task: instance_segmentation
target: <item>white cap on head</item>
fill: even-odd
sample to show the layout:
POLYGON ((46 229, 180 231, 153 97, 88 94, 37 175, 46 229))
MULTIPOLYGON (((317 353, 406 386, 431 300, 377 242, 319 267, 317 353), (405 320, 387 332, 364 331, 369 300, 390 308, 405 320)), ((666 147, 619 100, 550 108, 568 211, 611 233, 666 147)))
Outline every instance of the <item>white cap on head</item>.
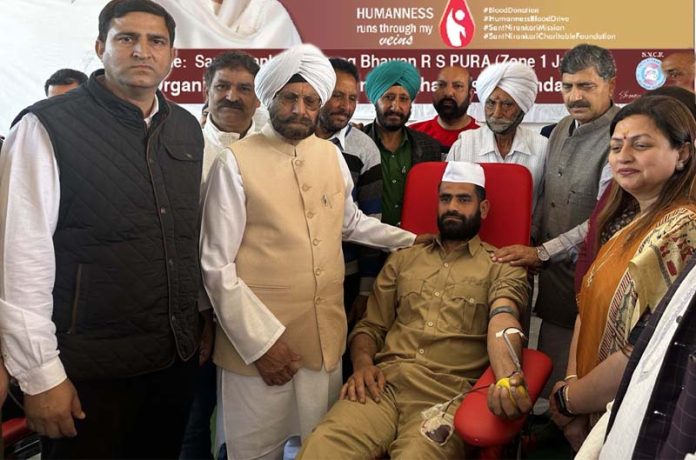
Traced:
POLYGON ((462 161, 451 161, 447 163, 441 182, 470 183, 485 188, 485 176, 484 171, 481 165, 474 163, 462 161))

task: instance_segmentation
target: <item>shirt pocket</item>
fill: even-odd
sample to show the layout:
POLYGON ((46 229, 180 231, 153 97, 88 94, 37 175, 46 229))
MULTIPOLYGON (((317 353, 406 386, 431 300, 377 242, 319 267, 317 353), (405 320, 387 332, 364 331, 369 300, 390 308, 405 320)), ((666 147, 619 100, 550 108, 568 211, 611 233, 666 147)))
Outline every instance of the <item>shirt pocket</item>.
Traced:
POLYGON ((168 142, 164 144, 166 152, 175 160, 186 162, 203 162, 202 150, 197 149, 195 145, 189 143, 175 142, 168 142))
POLYGON ((444 302, 438 316, 437 327, 439 331, 451 333, 461 333, 478 335, 486 333, 488 320, 488 306, 487 297, 488 293, 486 287, 482 285, 478 286, 473 284, 457 284, 450 289, 448 295, 449 298, 444 302))
POLYGON ((593 211, 597 201, 597 193, 588 193, 577 188, 573 188, 568 192, 568 196, 567 203, 572 206, 576 209, 580 209, 586 212, 589 210, 589 213, 593 211))
POLYGON ((398 299, 396 315, 398 321, 405 325, 410 324, 418 320, 422 319, 421 313, 418 309, 418 304, 423 300, 420 298, 423 288, 424 280, 407 280, 400 280, 397 284, 397 299, 398 299))
POLYGON ((340 190, 338 191, 329 191, 321 195, 320 200, 320 210, 333 218, 338 218, 341 223, 343 219, 345 197, 345 191, 340 190))
MULTIPOLYGON (((172 206, 185 211, 198 212, 200 201, 200 188, 202 169, 202 151, 197 151, 191 144, 177 143, 168 143, 163 146, 166 153, 158 152, 157 161, 149 167, 156 183, 163 179, 172 206)), ((156 153, 149 153, 150 156, 156 153)))

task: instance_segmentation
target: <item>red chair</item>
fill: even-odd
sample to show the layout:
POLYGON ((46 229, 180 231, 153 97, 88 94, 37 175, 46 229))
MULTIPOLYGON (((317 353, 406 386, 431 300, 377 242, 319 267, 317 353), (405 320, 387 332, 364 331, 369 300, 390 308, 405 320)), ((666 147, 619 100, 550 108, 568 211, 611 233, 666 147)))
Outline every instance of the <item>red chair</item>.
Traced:
POLYGON ((39 436, 28 428, 27 423, 25 418, 13 418, 2 422, 2 433, 4 449, 4 458, 9 459, 26 459, 34 457, 40 454, 41 449, 39 436))
POLYGON ((28 428, 26 418, 13 418, 2 423, 2 430, 3 442, 6 447, 10 446, 23 439, 29 436, 33 432, 28 428))
MULTIPOLYGON (((525 167, 511 164, 483 163, 483 167, 486 178, 486 195, 491 204, 488 216, 483 220, 480 232, 481 239, 497 247, 513 244, 529 244, 531 227, 532 185, 531 175, 525 167)), ((487 391, 474 391, 464 398, 455 416, 455 427, 460 436, 469 444, 482 447, 480 458, 499 458, 503 446, 511 442, 521 429, 526 417, 511 422, 495 416, 487 407, 487 391)), ((447 163, 427 162, 415 165, 410 171, 406 181, 401 226, 415 233, 437 233, 437 218, 438 188, 447 163)), ((534 403, 550 375, 552 364, 547 356, 535 350, 523 349, 522 365, 531 399, 534 403)), ((487 386, 496 381, 490 366, 473 387, 487 386)))
MULTIPOLYGON (((479 458, 484 459, 500 458, 503 446, 512 442, 523 427, 526 417, 511 421, 496 417, 487 407, 487 390, 471 392, 463 400, 455 415, 454 424, 458 433, 468 444, 478 446, 482 448, 479 458)), ((537 400, 551 372, 552 363, 549 357, 543 353, 536 350, 523 348, 522 366, 529 394, 533 403, 537 400)), ((478 387, 485 387, 496 382, 492 369, 489 367, 473 386, 478 387)))

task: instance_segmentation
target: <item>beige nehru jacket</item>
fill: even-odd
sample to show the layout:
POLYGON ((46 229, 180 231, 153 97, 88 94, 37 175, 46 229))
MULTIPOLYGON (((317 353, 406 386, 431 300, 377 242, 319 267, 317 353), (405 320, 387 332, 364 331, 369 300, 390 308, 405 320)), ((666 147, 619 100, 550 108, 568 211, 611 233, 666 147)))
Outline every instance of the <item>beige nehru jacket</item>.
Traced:
MULTIPOLYGON (((242 178, 246 199, 247 223, 236 260, 238 275, 286 328, 281 338, 300 356, 304 367, 314 370, 324 367, 329 371, 335 369, 345 348, 346 321, 343 303, 343 286, 344 268, 341 247, 345 194, 345 183, 340 171, 335 148, 332 143, 312 136, 294 145, 287 143, 267 128, 234 144, 234 153, 242 178)), ((227 370, 245 375, 259 375, 254 364, 246 365, 222 329, 218 325, 214 356, 215 363, 227 370)))
POLYGON ((482 241, 476 236, 459 249, 447 254, 437 241, 428 245, 417 245, 392 254, 377 278, 367 306, 366 315, 355 327, 350 338, 363 332, 374 339, 379 350, 374 361, 383 369, 388 380, 394 377, 392 373, 405 372, 405 367, 424 368, 444 379, 452 377, 474 380, 478 378, 488 365, 487 336, 489 307, 496 299, 507 298, 522 310, 528 303, 528 285, 525 269, 493 262, 490 257, 496 248, 482 241))

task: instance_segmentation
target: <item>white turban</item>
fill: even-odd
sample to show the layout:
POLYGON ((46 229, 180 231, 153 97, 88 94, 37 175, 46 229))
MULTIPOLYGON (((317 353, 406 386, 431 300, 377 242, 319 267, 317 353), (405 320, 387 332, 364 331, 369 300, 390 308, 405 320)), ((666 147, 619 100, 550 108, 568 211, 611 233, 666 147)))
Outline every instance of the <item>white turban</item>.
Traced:
POLYGON ((470 183, 485 188, 485 176, 484 171, 481 165, 464 161, 451 161, 447 163, 441 182, 470 183))
POLYGON ((497 87, 509 94, 514 100, 525 114, 529 112, 535 101, 538 89, 538 79, 533 69, 526 65, 515 62, 492 64, 483 70, 477 79, 476 90, 480 100, 483 104, 497 87))
POLYGON ((293 75, 298 74, 311 85, 321 98, 322 104, 326 102, 334 90, 336 79, 335 72, 328 59, 318 48, 310 44, 300 44, 288 49, 274 57, 261 67, 255 78, 255 90, 258 97, 266 107, 270 107, 274 97, 281 88, 286 85, 293 75))

